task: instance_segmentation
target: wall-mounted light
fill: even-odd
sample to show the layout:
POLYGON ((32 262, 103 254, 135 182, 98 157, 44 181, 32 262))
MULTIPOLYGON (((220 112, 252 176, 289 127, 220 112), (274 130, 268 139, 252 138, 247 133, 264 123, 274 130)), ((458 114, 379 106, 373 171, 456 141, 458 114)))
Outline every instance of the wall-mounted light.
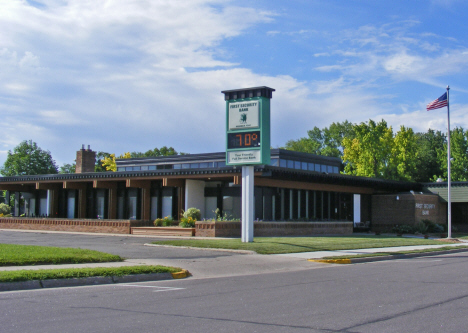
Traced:
POLYGON ((399 196, 397 194, 396 198, 397 202, 399 200, 399 196))

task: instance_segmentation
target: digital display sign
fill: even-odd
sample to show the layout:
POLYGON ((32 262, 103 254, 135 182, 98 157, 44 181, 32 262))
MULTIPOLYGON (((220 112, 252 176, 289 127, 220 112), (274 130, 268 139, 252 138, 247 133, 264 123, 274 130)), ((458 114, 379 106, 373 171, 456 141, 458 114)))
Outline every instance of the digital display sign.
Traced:
POLYGON ((228 133, 228 141, 227 139, 228 149, 248 148, 260 147, 260 131, 249 131, 245 132, 240 132, 228 133))

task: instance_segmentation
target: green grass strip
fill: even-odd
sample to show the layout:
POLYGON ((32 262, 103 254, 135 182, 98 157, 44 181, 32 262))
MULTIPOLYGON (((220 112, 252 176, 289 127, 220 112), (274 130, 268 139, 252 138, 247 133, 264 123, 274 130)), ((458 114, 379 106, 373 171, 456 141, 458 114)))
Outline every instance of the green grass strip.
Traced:
POLYGON ((413 250, 393 252, 388 252, 370 253, 354 255, 335 256, 331 256, 322 258, 323 259, 343 259, 364 258, 368 257, 387 256, 394 256, 407 254, 424 253, 430 253, 444 251, 462 249, 467 249, 468 246, 459 246, 455 247, 451 246, 436 248, 432 248, 417 250, 413 250))
POLYGON ((0 271, 0 282, 14 282, 34 280, 60 279, 93 277, 100 276, 119 276, 139 274, 162 273, 173 273, 181 271, 181 269, 176 267, 169 267, 157 265, 155 266, 145 266, 132 266, 114 267, 106 268, 102 267, 96 268, 85 268, 53 269, 31 270, 0 271))
POLYGON ((419 245, 437 245, 444 244, 444 242, 433 240, 417 238, 412 238, 396 237, 384 235, 374 235, 364 236, 361 235, 357 236, 314 237, 260 237, 254 238, 254 242, 248 243, 242 243, 240 239, 211 239, 169 240, 153 242, 153 244, 207 248, 213 248, 237 250, 247 250, 254 251, 260 254, 272 254, 327 251, 388 247, 419 245))
POLYGON ((6 244, 0 244, 0 266, 18 266, 27 265, 50 264, 66 264, 85 263, 108 262, 114 262, 124 260, 119 256, 92 250, 73 248, 68 248, 26 245, 6 244))

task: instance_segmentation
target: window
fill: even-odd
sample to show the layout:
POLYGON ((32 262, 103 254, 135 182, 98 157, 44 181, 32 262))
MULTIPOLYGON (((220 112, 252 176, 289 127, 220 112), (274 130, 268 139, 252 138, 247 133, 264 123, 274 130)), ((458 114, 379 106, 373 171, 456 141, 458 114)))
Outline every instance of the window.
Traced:
POLYGON ((315 169, 314 169, 315 167, 314 163, 308 163, 308 170, 311 171, 315 171, 315 169))
POLYGON ((202 168, 208 168, 209 167, 209 163, 205 162, 206 163, 200 163, 199 167, 202 168))
POLYGON ((299 161, 294 161, 294 167, 295 169, 299 169, 300 171, 301 167, 301 162, 299 161))
POLYGON ((325 165, 321 165, 321 170, 319 171, 323 172, 327 172, 327 166, 325 165))
POLYGON ((148 170, 148 166, 141 166, 141 170, 148 170))
POLYGON ((119 167, 118 166, 117 171, 125 171, 125 167, 119 167))
POLYGON ((133 169, 133 167, 125 167, 125 171, 132 171, 133 169))
POLYGON ((156 170, 156 165, 152 165, 148 166, 148 169, 151 170, 156 170))
POLYGON ((200 167, 199 163, 190 163, 190 168, 199 168, 200 167))
POLYGON ((289 168, 293 169, 294 167, 294 161, 291 160, 287 160, 287 168, 289 168))
POLYGON ((185 163, 183 164, 182 165, 182 169, 186 169, 190 168, 190 164, 186 163, 185 163))
POLYGON ((174 164, 173 167, 175 169, 181 169, 181 164, 174 164))
POLYGON ((273 166, 279 166, 279 159, 271 159, 270 165, 273 166))
POLYGON ((333 166, 327 166, 327 172, 329 173, 333 173, 333 166))
POLYGON ((226 165, 227 164, 223 161, 224 162, 218 162, 218 167, 225 167, 226 165))
POLYGON ((285 168, 287 167, 287 161, 284 159, 280 159, 279 163, 280 165, 278 166, 285 168))
POLYGON ((315 164, 315 171, 320 172, 320 164, 315 164))
POLYGON ((339 171, 338 167, 333 167, 333 173, 339 173, 339 171))
POLYGON ((308 170, 308 166, 307 162, 302 162, 301 165, 302 170, 308 170))
POLYGON ((134 166, 133 169, 133 171, 140 171, 141 169, 141 167, 139 166, 134 166))

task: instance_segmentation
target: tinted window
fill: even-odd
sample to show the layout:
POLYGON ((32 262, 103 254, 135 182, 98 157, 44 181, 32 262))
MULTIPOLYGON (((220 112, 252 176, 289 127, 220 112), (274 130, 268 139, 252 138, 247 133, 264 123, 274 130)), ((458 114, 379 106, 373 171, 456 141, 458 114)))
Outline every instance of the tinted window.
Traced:
POLYGON ((294 167, 294 161, 291 160, 287 160, 287 168, 289 168, 293 169, 294 167))
POLYGON ((280 159, 280 167, 282 167, 286 168, 287 166, 287 161, 283 159, 280 159))
POLYGON ((324 172, 328 171, 327 170, 327 166, 325 165, 321 165, 321 170, 319 171, 324 172))
POLYGON ((310 171, 314 171, 315 170, 314 167, 315 167, 314 163, 308 163, 308 170, 310 171))
POLYGON ((156 166, 155 165, 151 165, 147 168, 150 170, 156 170, 156 166))
POLYGON ((302 167, 302 170, 308 170, 308 167, 307 162, 302 162, 301 166, 302 165, 301 169, 302 167))

